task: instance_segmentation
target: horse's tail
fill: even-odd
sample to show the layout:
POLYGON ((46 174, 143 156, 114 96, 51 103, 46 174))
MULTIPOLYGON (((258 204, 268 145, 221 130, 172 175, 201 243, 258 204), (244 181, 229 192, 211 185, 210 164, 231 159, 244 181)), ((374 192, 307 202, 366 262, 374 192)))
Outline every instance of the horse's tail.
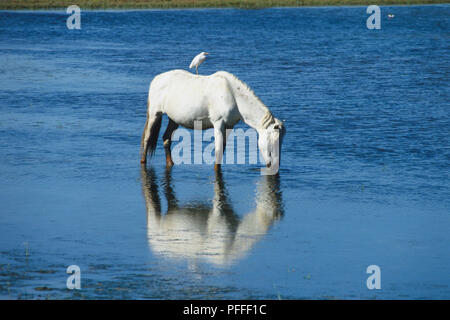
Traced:
POLYGON ((141 162, 146 162, 146 157, 149 152, 150 157, 152 156, 156 148, 160 129, 161 128, 162 118, 163 117, 159 116, 154 119, 150 119, 149 107, 150 105, 150 100, 147 101, 147 118, 141 140, 141 147, 140 151, 141 155, 141 162), (147 132, 149 132, 149 137, 146 138, 147 132))

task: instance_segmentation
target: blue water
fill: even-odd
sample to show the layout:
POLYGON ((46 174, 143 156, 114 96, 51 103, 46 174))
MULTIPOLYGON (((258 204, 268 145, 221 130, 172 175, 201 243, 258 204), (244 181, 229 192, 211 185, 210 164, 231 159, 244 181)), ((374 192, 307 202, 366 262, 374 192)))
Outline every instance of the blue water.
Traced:
POLYGON ((366 7, 344 7, 254 10, 82 11, 81 30, 67 30, 65 11, 39 12, 0 12, 0 298, 7 299, 248 299, 429 299, 450 297, 450 192, 449 25, 450 5, 381 7, 381 30, 366 29, 366 7), (179 165, 166 173, 161 141, 147 171, 139 165, 139 141, 145 121, 147 88, 153 76, 171 69, 186 69, 194 55, 204 50, 211 54, 200 68, 201 75, 223 70, 231 72, 247 83, 279 119, 286 119, 287 133, 283 144, 280 176, 269 179, 260 175, 256 165, 224 165, 222 179, 216 178, 211 165, 179 165), (75 264, 81 268, 81 290, 66 289, 66 267, 75 264), (381 290, 368 290, 366 268, 373 263, 381 268, 381 290), (164 230, 154 219, 176 224, 175 232, 164 230))

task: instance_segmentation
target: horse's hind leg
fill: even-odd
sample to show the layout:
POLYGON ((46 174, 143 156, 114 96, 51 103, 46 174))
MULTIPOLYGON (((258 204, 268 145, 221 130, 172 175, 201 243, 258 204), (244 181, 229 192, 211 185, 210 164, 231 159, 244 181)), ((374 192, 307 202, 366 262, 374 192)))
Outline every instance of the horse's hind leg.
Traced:
POLYGON ((174 165, 174 163, 171 156, 171 143, 172 133, 177 129, 179 125, 169 118, 168 126, 167 127, 164 133, 163 138, 163 142, 165 151, 166 159, 166 167, 170 167, 174 165))

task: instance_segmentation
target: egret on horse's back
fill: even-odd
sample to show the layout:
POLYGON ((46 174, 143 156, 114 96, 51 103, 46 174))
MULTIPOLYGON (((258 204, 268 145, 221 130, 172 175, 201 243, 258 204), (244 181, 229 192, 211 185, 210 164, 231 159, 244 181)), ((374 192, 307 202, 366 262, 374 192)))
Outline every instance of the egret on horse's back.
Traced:
POLYGON ((258 132, 258 145, 267 167, 276 166, 277 171, 279 166, 281 144, 285 131, 283 122, 275 118, 270 111, 246 84, 230 73, 224 71, 220 71, 208 76, 200 76, 181 70, 173 70, 158 75, 151 81, 148 97, 147 119, 141 141, 142 153, 141 163, 146 163, 148 153, 152 155, 156 147, 163 114, 169 116, 169 122, 163 136, 163 140, 167 166, 173 166, 170 147, 172 134, 180 125, 193 130, 195 121, 201 121, 203 129, 214 128, 215 146, 215 170, 219 169, 222 162, 223 153, 226 143, 226 129, 232 129, 240 119, 258 132))

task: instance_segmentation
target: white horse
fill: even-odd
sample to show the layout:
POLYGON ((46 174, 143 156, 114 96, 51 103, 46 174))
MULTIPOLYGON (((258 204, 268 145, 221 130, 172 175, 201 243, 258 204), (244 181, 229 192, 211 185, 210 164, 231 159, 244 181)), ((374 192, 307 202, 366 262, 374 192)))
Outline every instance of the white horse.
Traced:
POLYGON ((163 137, 167 167, 174 165, 171 156, 171 135, 180 125, 193 130, 195 121, 201 121, 203 129, 214 128, 215 146, 215 170, 219 169, 222 162, 223 153, 226 143, 226 134, 239 120, 243 121, 258 132, 258 145, 267 167, 278 169, 280 158, 280 151, 282 139, 285 133, 283 122, 273 117, 270 111, 246 84, 228 72, 220 71, 208 76, 194 75, 183 70, 173 70, 156 76, 151 82, 147 102, 148 106, 147 119, 141 142, 141 163, 146 163, 148 151, 152 155, 156 147, 163 114, 169 116, 169 122, 163 137))

